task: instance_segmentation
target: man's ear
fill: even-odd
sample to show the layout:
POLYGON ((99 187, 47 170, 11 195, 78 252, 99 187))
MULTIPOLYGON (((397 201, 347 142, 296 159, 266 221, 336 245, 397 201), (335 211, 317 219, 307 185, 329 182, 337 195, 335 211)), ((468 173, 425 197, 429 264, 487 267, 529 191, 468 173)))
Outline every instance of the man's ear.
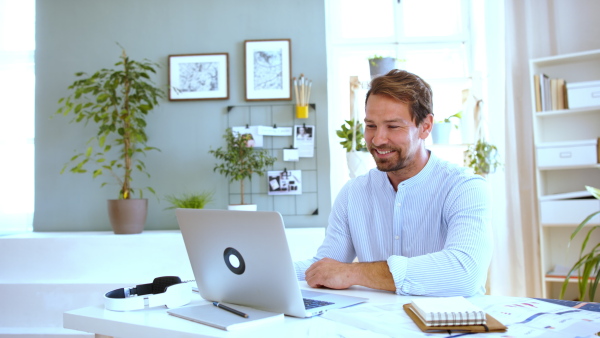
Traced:
POLYGON ((419 137, 424 140, 428 137, 432 130, 433 126, 433 116, 434 115, 430 114, 426 116, 426 117, 421 123, 419 126, 419 137))

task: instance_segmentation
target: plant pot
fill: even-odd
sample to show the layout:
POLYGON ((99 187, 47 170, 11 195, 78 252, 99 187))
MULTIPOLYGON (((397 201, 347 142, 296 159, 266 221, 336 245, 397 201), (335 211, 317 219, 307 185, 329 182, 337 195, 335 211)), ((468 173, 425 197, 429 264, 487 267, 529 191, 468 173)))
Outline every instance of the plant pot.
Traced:
POLYGON ((108 200, 108 212, 111 225, 115 234, 137 234, 143 231, 145 224, 147 215, 148 203, 148 199, 118 199, 116 200, 108 200))
POLYGON ((247 211, 257 211, 257 205, 255 204, 237 204, 235 205, 228 205, 228 210, 247 211))
POLYGON ((434 125, 431 133, 433 144, 450 144, 450 134, 453 126, 451 122, 444 122, 442 123, 434 123, 434 125))
POLYGON ((396 59, 391 57, 383 57, 385 58, 369 59, 370 73, 372 79, 378 76, 387 74, 391 70, 396 68, 396 59))
POLYGON ((349 171, 350 178, 354 178, 358 176, 363 175, 376 166, 373 157, 370 152, 364 151, 351 151, 346 153, 347 163, 349 171))

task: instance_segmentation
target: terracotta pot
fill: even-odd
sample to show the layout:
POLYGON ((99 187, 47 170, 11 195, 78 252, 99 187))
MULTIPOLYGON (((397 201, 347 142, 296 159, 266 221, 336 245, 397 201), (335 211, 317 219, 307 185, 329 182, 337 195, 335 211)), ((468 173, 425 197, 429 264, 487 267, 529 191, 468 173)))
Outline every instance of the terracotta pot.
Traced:
POLYGON ((116 200, 108 200, 108 212, 111 225, 115 234, 137 234, 143 231, 145 224, 147 215, 148 203, 148 199, 118 199, 116 200))

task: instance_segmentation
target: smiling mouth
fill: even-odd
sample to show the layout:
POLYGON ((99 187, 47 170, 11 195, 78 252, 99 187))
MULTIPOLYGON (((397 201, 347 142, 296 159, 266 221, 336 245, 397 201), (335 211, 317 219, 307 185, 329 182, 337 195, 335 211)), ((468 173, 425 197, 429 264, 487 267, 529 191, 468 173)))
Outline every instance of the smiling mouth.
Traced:
POLYGON ((391 150, 383 151, 384 150, 374 149, 377 153, 381 155, 385 155, 390 153, 394 151, 391 150))

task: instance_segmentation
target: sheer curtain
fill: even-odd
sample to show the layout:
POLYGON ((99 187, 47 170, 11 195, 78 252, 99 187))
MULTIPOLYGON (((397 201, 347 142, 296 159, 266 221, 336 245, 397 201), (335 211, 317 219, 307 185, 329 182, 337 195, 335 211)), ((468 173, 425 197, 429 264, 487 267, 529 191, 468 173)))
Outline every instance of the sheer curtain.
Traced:
POLYGON ((541 271, 537 208, 535 200, 536 188, 534 174, 534 149, 532 133, 532 117, 530 91, 529 59, 555 54, 554 38, 547 33, 554 31, 550 7, 552 2, 536 1, 506 0, 505 5, 505 29, 506 105, 505 112, 506 126, 505 130, 507 197, 507 226, 503 239, 506 246, 497 250, 501 255, 492 270, 503 275, 504 285, 497 284, 500 293, 513 296, 542 297, 541 281, 541 271))
POLYGON ((34 63, 35 41, 35 0, 0 0, 0 162, 0 233, 31 230, 34 206, 34 96, 35 84, 34 63))

